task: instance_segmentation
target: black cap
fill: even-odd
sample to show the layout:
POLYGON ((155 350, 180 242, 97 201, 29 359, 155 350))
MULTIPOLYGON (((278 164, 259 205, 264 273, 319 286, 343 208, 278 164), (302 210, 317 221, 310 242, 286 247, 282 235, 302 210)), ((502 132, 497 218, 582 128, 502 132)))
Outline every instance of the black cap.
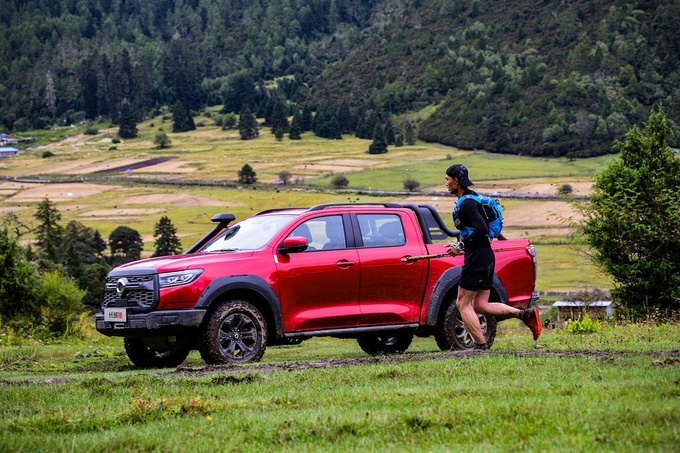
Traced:
POLYGON ((465 187, 475 185, 470 181, 467 168, 461 164, 453 164, 446 170, 446 174, 452 178, 457 179, 459 184, 465 187))

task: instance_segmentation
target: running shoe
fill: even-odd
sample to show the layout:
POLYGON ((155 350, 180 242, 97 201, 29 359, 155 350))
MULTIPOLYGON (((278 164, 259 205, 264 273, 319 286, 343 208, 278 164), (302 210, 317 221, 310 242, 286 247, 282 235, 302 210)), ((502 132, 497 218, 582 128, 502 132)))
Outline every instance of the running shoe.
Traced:
POLYGON ((541 334, 542 330, 542 326, 541 322, 538 308, 532 307, 524 311, 522 318, 523 322, 528 326, 532 333, 534 341, 538 339, 541 334))

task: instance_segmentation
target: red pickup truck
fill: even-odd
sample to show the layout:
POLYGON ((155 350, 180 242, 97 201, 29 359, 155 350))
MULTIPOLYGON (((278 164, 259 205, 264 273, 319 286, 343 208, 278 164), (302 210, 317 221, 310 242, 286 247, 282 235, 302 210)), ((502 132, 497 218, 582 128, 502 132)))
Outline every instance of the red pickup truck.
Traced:
MULTIPOLYGON (((125 349, 131 361, 138 367, 178 366, 196 348, 207 364, 254 362, 263 356, 266 346, 295 343, 314 336, 355 338, 367 354, 403 353, 409 346, 414 336, 433 336, 441 350, 472 348, 473 343, 459 315, 455 302, 463 258, 445 255, 445 244, 459 233, 448 229, 435 209, 429 205, 386 203, 358 203, 350 204, 326 204, 300 209, 271 209, 235 223, 233 213, 213 216, 214 228, 182 255, 153 258, 121 265, 110 272, 104 290, 101 313, 96 314, 96 329, 104 335, 124 337, 125 349)), ((523 309, 535 302, 536 254, 529 240, 493 240, 496 268, 491 299, 523 309)), ((488 345, 493 343, 496 332, 496 318, 479 316, 488 345)))

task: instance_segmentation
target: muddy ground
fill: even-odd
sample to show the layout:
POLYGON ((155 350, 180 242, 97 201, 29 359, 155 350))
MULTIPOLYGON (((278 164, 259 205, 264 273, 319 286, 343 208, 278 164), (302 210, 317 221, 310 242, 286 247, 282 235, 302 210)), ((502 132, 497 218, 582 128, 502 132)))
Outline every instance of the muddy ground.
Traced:
MULTIPOLYGON (((336 368, 380 364, 390 364, 414 362, 427 360, 470 359, 486 355, 508 355, 520 357, 559 358, 588 358, 604 362, 612 362, 620 358, 635 356, 644 356, 649 358, 650 366, 680 366, 680 350, 670 351, 635 352, 616 352, 595 350, 587 351, 554 352, 537 349, 532 351, 453 351, 437 353, 418 353, 388 356, 368 357, 364 356, 351 359, 337 359, 309 362, 286 362, 269 364, 241 365, 210 365, 199 367, 178 366, 174 371, 162 372, 152 371, 147 375, 157 377, 202 377, 212 375, 218 375, 214 378, 235 383, 245 382, 252 379, 253 373, 268 373, 278 371, 295 371, 311 369, 336 368)), ((51 385, 79 381, 81 377, 73 377, 73 373, 40 381, 32 380, 22 380, 18 381, 0 380, 0 386, 43 385, 51 385)), ((135 369, 130 365, 119 363, 111 368, 108 372, 121 371, 135 369)), ((107 372, 99 366, 98 371, 107 372)))

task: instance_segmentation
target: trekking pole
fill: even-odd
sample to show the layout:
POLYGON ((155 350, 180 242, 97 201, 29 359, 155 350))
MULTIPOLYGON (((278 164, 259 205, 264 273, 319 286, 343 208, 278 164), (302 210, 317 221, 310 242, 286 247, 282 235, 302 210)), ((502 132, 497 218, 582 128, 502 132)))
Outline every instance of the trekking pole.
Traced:
POLYGON ((447 253, 444 253, 440 254, 423 255, 419 256, 405 256, 401 258, 401 261, 406 262, 410 262, 427 259, 441 258, 445 257, 449 257, 453 256, 447 253))

